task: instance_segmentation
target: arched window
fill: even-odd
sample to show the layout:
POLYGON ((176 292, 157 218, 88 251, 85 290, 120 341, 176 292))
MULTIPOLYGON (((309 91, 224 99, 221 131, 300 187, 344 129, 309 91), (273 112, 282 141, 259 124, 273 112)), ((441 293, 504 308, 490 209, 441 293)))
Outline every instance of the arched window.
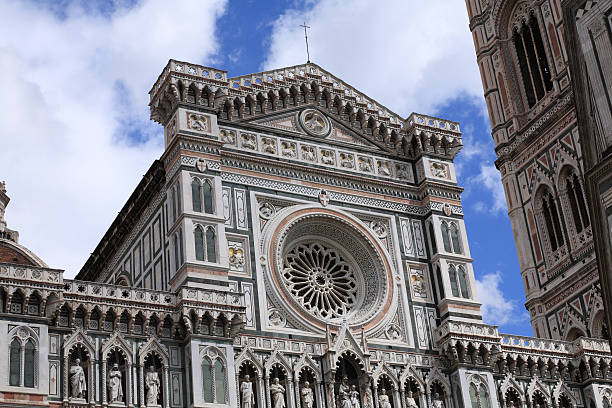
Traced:
POLYGON ((538 205, 540 206, 546 230, 551 246, 551 250, 554 252, 564 244, 563 236, 555 200, 549 190, 545 189, 540 196, 538 205))
POLYGON ((24 387, 35 387, 35 377, 34 373, 35 367, 35 346, 33 341, 30 339, 25 343, 24 356, 24 387))
POLYGON ((203 390, 204 396, 204 402, 214 403, 213 384, 212 363, 209 358, 204 358, 202 365, 203 390))
POLYGON ((437 248, 435 235, 434 230, 433 223, 429 223, 429 231, 432 248, 432 255, 436 253, 437 253, 437 248))
POLYGON ((569 202, 576 233, 580 233, 591 224, 588 216, 585 202, 582 187, 577 175, 574 173, 570 173, 565 180, 565 184, 567 199, 569 202))
POLYGON ((524 17, 520 25, 515 27, 513 31, 512 40, 517 55, 519 67, 529 108, 533 107, 536 103, 544 97, 546 93, 552 90, 551 73, 548 64, 542 39, 537 20, 533 12, 531 12, 528 17, 524 17))
POLYGON ((10 369, 9 378, 9 386, 20 386, 21 368, 21 342, 16 338, 10 343, 9 360, 10 358, 9 365, 10 369))
POLYGON ((453 248, 453 252, 458 253, 462 253, 461 246, 460 247, 458 228, 456 224, 455 223, 451 223, 450 232, 451 236, 451 240, 453 248))
POLYGON ((193 211, 197 212, 201 212, 202 210, 201 193, 201 186, 200 182, 196 179, 194 178, 192 181, 191 185, 192 189, 192 203, 193 211))
POLYGON ((472 383, 469 389, 470 399, 472 408, 489 408, 489 404, 488 393, 486 388, 484 384, 480 384, 480 386, 475 385, 477 384, 472 383))
POLYGON ((214 212, 213 207, 213 195, 212 187, 209 181, 207 179, 203 184, 204 206, 205 213, 211 214, 214 212))
POLYGON ((208 403, 225 404, 227 403, 226 382, 226 371, 224 361, 220 355, 212 349, 208 349, 208 350, 202 361, 202 370, 203 392, 204 402, 208 403))
POLYGON ((440 292, 440 297, 441 299, 445 297, 445 293, 444 288, 441 271, 439 265, 438 267, 437 265, 436 270, 438 285, 440 292))
POLYGON ((461 266, 458 267, 458 272, 459 284, 461 292, 461 296, 464 298, 469 298, 469 292, 467 282, 467 275, 465 269, 461 266))
POLYGON ((451 265, 449 268, 449 273, 450 283, 452 294, 453 296, 458 297, 459 297, 459 292, 457 280, 457 274, 454 266, 451 265))
POLYGON ((449 236, 449 231, 448 226, 446 222, 442 222, 441 226, 441 230, 443 239, 444 248, 446 252, 451 252, 451 246, 449 236))
POLYGON ((205 260, 204 253, 204 235, 201 227, 197 226, 194 231, 195 251, 197 260, 203 261, 205 260))
POLYGON ((214 366, 214 373, 215 385, 216 403, 226 403, 225 394, 226 396, 225 390, 226 386, 225 381, 226 383, 225 376, 225 368, 221 359, 216 359, 214 366))
POLYGON ((179 251, 178 234, 175 234, 174 237, 174 255, 175 267, 175 271, 179 270, 180 264, 179 251))
POLYGON ((215 233, 213 228, 209 227, 206 231, 206 245, 207 261, 210 262, 216 262, 216 248, 215 233))
POLYGON ((12 336, 12 341, 10 342, 8 351, 9 359, 8 365, 9 371, 8 385, 13 386, 33 388, 37 386, 37 370, 38 366, 37 355, 37 341, 33 336, 29 329, 22 327, 17 329, 16 334, 12 336))
POLYGON ((608 399, 609 398, 604 398, 603 401, 603 408, 610 408, 610 403, 608 399))

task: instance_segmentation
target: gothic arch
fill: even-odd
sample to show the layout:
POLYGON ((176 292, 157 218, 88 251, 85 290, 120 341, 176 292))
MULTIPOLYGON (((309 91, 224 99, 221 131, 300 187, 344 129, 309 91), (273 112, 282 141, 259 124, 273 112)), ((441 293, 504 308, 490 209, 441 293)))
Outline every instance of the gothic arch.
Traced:
POLYGON ((139 365, 143 366, 147 357, 151 354, 156 354, 160 359, 164 367, 168 367, 169 360, 169 356, 168 352, 166 348, 155 336, 151 336, 148 341, 141 346, 139 350, 139 365))
POLYGON ((399 377, 399 382, 402 387, 405 387, 407 381, 414 380, 418 387, 420 393, 423 394, 425 393, 425 383, 423 380, 421 373, 416 370, 411 364, 407 364, 404 369, 401 373, 399 377))
POLYGON ((304 353, 300 358, 294 365, 293 372, 295 381, 299 381, 299 377, 302 369, 307 367, 311 369, 314 373, 315 378, 318 384, 323 381, 322 376, 318 365, 312 358, 309 354, 304 353))
POLYGON ((109 355, 113 349, 117 349, 121 352, 128 363, 131 364, 133 363, 133 358, 130 346, 119 332, 115 331, 109 338, 102 343, 102 360, 105 361, 108 359, 109 355))
POLYGON ((550 403, 551 399, 551 395, 550 394, 544 385, 538 377, 534 376, 531 381, 527 387, 526 393, 530 401, 533 401, 534 393, 538 392, 542 394, 546 401, 550 403))
POLYGON ((291 366, 288 360, 276 349, 271 355, 271 356, 266 359, 264 366, 264 376, 268 377, 273 369, 274 366, 277 365, 281 367, 288 379, 292 371, 291 366))
POLYGON ((499 387, 500 392, 504 400, 508 397, 508 393, 511 389, 515 392, 519 399, 521 405, 525 403, 525 394, 523 388, 510 373, 507 373, 499 387))
POLYGON ((560 378, 553 389, 552 396, 556 406, 560 406, 560 398, 563 396, 569 400, 572 406, 572 408, 576 407, 578 402, 575 397, 572 391, 570 390, 562 379, 560 378))
POLYGON ((250 347, 247 347, 241 352, 235 360, 234 366, 236 370, 236 376, 238 376, 240 368, 245 362, 249 362, 254 368, 257 374, 260 379, 264 374, 264 367, 261 362, 259 358, 254 354, 250 347))
POLYGON ((382 362, 384 363, 379 364, 373 372, 371 376, 375 384, 377 384, 380 378, 384 376, 389 379, 394 389, 400 389, 400 382, 393 370, 388 366, 386 362, 382 362))
POLYGON ((451 387, 449 382, 441 372, 438 367, 433 367, 427 376, 425 383, 426 385, 426 391, 431 394, 433 382, 437 382, 440 383, 445 394, 445 397, 448 398, 451 394, 451 387))

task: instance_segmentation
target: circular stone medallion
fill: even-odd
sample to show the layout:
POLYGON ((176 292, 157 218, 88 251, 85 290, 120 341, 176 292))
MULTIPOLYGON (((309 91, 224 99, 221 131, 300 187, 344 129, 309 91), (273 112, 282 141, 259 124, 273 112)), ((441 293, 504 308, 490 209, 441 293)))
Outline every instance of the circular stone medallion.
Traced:
POLYGON ((299 121, 303 129, 309 134, 313 136, 322 137, 327 136, 331 129, 331 125, 329 121, 323 114, 318 111, 314 109, 304 109, 299 115, 299 121))

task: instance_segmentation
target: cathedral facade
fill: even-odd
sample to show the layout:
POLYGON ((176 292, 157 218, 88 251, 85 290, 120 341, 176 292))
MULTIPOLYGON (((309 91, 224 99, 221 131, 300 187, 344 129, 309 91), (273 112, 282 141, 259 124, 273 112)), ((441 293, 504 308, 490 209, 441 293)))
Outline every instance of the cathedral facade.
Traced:
POLYGON ((4 187, 0 195, 0 348, 0 403, 6 406, 99 407, 388 408, 608 407, 612 400, 609 344, 605 340, 582 337, 570 341, 521 337, 499 333, 496 326, 483 324, 453 160, 463 147, 459 123, 415 113, 403 118, 313 63, 231 78, 223 70, 170 60, 150 91, 151 118, 164 127, 165 152, 150 168, 75 279, 68 279, 18 243, 18 233, 8 228, 2 216, 9 200, 4 187))

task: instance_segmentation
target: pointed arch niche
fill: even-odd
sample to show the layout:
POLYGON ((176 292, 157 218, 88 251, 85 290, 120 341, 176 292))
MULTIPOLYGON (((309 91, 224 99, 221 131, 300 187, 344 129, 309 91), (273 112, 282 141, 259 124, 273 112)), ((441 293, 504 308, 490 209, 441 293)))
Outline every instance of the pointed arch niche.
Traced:
POLYGON ((140 347, 139 354, 139 358, 138 362, 140 371, 139 381, 140 401, 146 401, 144 378, 145 372, 149 371, 151 365, 161 378, 160 391, 160 395, 157 402, 164 408, 169 408, 169 374, 168 370, 169 364, 169 357, 168 352, 155 336, 151 336, 149 340, 140 347))
POLYGON ((118 332, 114 332, 112 336, 107 339, 103 344, 102 349, 102 377, 103 381, 102 400, 104 404, 108 403, 109 399, 107 383, 108 374, 116 363, 121 375, 121 383, 123 394, 123 405, 133 404, 132 385, 132 375, 133 357, 129 345, 118 332))
POLYGON ((65 400, 89 401, 90 405, 94 403, 94 374, 98 369, 98 362, 96 358, 95 347, 93 340, 83 333, 82 329, 78 328, 76 332, 65 341, 63 354, 64 364, 64 391, 63 395, 65 400), (85 376, 86 391, 80 396, 76 394, 71 386, 72 377, 78 369, 80 366, 85 376))

